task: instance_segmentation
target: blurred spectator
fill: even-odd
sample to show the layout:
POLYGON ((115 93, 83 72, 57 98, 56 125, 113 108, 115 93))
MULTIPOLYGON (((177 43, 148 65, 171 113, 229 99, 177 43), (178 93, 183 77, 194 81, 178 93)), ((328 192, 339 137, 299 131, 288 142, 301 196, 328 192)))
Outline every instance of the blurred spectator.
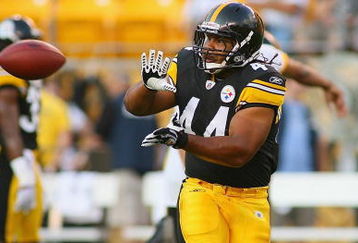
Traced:
POLYGON ((304 17, 302 23, 296 31, 295 34, 295 42, 294 51, 302 53, 323 53, 330 50, 338 48, 339 43, 336 43, 333 38, 334 29, 338 27, 337 24, 336 17, 334 16, 334 12, 337 6, 338 2, 335 0, 309 0, 304 17))
MULTIPOLYGON (((306 88, 293 80, 287 80, 286 83, 287 90, 283 107, 283 112, 280 127, 279 139, 280 149, 279 157, 278 172, 309 172, 327 170, 327 147, 324 142, 315 129, 311 119, 309 109, 302 101, 302 95, 306 88)), ((306 226, 314 224, 315 212, 313 208, 273 208, 272 221, 274 225, 291 225, 306 226)))
POLYGON ((287 86, 288 90, 287 91, 283 108, 282 122, 280 127, 279 140, 281 146, 280 153, 280 161, 278 167, 278 171, 285 172, 306 172, 323 170, 322 169, 328 160, 319 156, 322 152, 318 150, 321 148, 320 143, 321 138, 318 135, 313 125, 309 109, 300 99, 300 97, 305 90, 305 87, 294 81, 288 79, 287 86))
MULTIPOLYGON (((103 81, 111 97, 110 101, 105 105, 103 114, 97 126, 97 132, 107 144, 110 150, 111 158, 111 168, 118 176, 120 188, 118 193, 120 199, 118 203, 114 208, 110 209, 109 216, 109 225, 115 229, 129 225, 144 224, 149 224, 149 213, 143 206, 141 197, 142 179, 143 174, 154 169, 155 159, 154 148, 141 148, 140 144, 145 135, 157 127, 155 118, 154 116, 140 117, 136 117, 127 112, 123 103, 125 92, 128 87, 127 80, 119 80, 113 76, 107 76, 103 81)), ((122 76, 123 79, 127 78, 122 76)))
POLYGON ((342 4, 344 9, 345 10, 343 14, 345 23, 345 28, 343 28, 344 34, 345 34, 345 38, 341 38, 345 41, 344 46, 346 50, 349 50, 358 51, 358 1, 354 0, 346 0, 341 3, 343 1, 339 1, 339 4, 342 4))
POLYGON ((81 77, 77 77, 74 83, 74 87, 73 95, 72 99, 75 104, 84 111, 92 123, 96 123, 100 117, 102 113, 103 106, 108 98, 106 91, 102 84, 99 76, 95 75, 81 77))
MULTIPOLYGON (((57 88, 60 88, 59 92, 65 100, 57 99, 45 93, 43 103, 45 110, 42 120, 43 124, 42 134, 44 147, 43 155, 46 155, 48 144, 53 144, 56 162, 51 168, 59 172, 58 185, 55 189, 54 197, 49 209, 49 228, 59 223, 68 226, 74 226, 97 225, 103 223, 103 211, 95 203, 93 199, 94 188, 93 190, 94 176, 89 170, 93 170, 91 160, 100 146, 97 138, 94 133, 93 126, 85 113, 72 101, 74 93, 72 87, 77 77, 71 72, 66 72, 57 76, 58 83, 52 82, 48 83, 48 89, 55 92, 57 88), (64 119, 66 119, 66 132, 62 132, 59 128, 63 128, 64 119), (59 142, 55 143, 55 138, 59 139, 59 142), (59 87, 55 86, 59 83, 59 87)), ((105 161, 101 160, 95 164, 105 164, 105 161)))
MULTIPOLYGON (((83 98, 87 96, 86 90, 92 90, 90 89, 86 89, 88 80, 92 80, 84 78, 79 79, 77 73, 72 71, 67 71, 58 76, 60 87, 60 96, 67 102, 70 122, 71 138, 71 145, 62 154, 60 168, 58 169, 67 171, 78 170, 87 170, 108 171, 108 160, 106 157, 106 153, 103 149, 103 146, 94 132, 93 123, 83 109, 89 109, 90 105, 85 102, 83 98), (80 92, 80 87, 84 88, 80 92)), ((98 108, 100 113, 102 108, 102 103, 95 99, 98 105, 94 105, 94 110, 98 108)), ((97 117, 93 116, 94 121, 99 118, 97 117)), ((92 86, 97 88, 97 84, 92 86)), ((98 80, 93 83, 99 82, 98 80)))
POLYGON ((266 6, 261 11, 262 16, 266 26, 266 29, 272 33, 278 40, 282 46, 282 49, 287 52, 293 49, 292 42, 294 38, 295 31, 302 22, 304 18, 306 9, 310 1, 315 1, 313 0, 267 0, 265 4, 266 6))
POLYGON ((68 104, 57 95, 58 91, 57 83, 53 80, 47 80, 41 94, 41 106, 38 136, 39 152, 39 161, 46 171, 55 171, 59 168, 61 163, 60 160, 61 156, 67 147, 71 145, 71 140, 70 119, 68 109, 68 104))
MULTIPOLYGON (((330 154, 331 164, 330 171, 336 171, 349 173, 356 172, 358 167, 357 153, 358 143, 357 119, 358 117, 358 85, 357 81, 358 69, 357 71, 358 61, 357 54, 350 52, 335 52, 319 57, 311 58, 311 65, 318 69, 333 81, 345 89, 345 93, 346 99, 349 105, 349 112, 347 118, 338 120, 332 119, 322 105, 316 102, 317 98, 315 94, 311 95, 311 105, 314 110, 315 119, 319 122, 321 131, 328 135, 332 142, 330 154)), ((357 225, 357 219, 354 214, 354 209, 350 208, 324 207, 319 207, 316 212, 315 226, 320 227, 352 227, 357 225)))

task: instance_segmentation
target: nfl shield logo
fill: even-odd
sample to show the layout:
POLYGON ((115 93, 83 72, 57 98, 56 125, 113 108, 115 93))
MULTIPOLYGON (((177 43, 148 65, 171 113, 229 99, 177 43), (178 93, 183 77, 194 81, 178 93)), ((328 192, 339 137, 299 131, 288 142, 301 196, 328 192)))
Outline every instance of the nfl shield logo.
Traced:
POLYGON ((214 87, 215 83, 214 81, 208 80, 206 82, 206 89, 209 90, 214 87))

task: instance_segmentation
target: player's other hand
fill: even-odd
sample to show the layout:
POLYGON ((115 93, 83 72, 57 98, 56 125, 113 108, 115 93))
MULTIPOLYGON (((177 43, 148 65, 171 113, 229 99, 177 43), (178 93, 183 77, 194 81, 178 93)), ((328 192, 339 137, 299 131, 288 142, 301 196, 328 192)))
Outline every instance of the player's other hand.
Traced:
POLYGON ((146 136, 142 142, 141 146, 145 147, 152 146, 158 144, 164 144, 168 146, 171 146, 175 148, 184 148, 187 143, 188 139, 188 134, 186 134, 182 128, 176 129, 168 127, 164 127, 166 128, 161 128, 157 129, 150 134, 146 136))
POLYGON ((150 50, 148 59, 146 53, 142 53, 141 58, 141 72, 143 81, 145 86, 150 90, 158 91, 163 90, 170 91, 176 93, 176 88, 167 76, 167 72, 171 61, 170 58, 166 57, 163 62, 163 51, 158 51, 156 56, 156 50, 150 50))
POLYGON ((33 186, 24 187, 20 187, 17 192, 17 196, 15 206, 15 211, 23 212, 27 212, 35 208, 36 204, 36 192, 34 184, 33 186))
POLYGON ((18 188, 15 203, 15 211, 28 212, 36 206, 36 199, 35 180, 34 163, 32 155, 29 155, 29 153, 24 152, 24 155, 16 158, 11 161, 10 164, 14 174, 18 180, 18 188))
POLYGON ((346 104, 342 90, 338 88, 335 84, 331 83, 332 84, 328 87, 330 88, 325 89, 325 96, 327 103, 335 107, 335 108, 337 112, 338 116, 343 117, 347 115, 348 113, 347 105, 346 104))

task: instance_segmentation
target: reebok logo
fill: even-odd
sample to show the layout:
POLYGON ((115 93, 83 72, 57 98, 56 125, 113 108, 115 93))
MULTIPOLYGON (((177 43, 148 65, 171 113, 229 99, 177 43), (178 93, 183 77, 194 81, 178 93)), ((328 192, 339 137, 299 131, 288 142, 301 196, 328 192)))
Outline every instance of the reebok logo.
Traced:
POLYGON ((283 83, 283 79, 279 77, 273 76, 274 77, 270 77, 269 82, 272 83, 280 85, 284 84, 283 83))
POLYGON ((205 192, 205 190, 203 189, 197 189, 199 188, 188 191, 190 192, 205 192))

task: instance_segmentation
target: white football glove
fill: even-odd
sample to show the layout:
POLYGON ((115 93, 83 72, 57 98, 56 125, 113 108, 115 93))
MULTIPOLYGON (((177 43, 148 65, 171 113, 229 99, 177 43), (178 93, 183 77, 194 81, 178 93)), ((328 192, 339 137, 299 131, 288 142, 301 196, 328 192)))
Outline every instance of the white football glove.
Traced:
POLYGON ((184 148, 186 145, 188 141, 188 134, 184 132, 184 129, 180 127, 173 125, 170 126, 161 128, 160 128, 147 135, 142 142, 141 146, 143 147, 147 147, 159 144, 164 144, 168 146, 171 146, 177 149, 180 148, 184 148))
POLYGON ((25 151, 23 156, 14 159, 9 163, 12 169, 14 174, 18 179, 19 183, 17 194, 15 202, 15 211, 27 212, 36 207, 36 202, 35 178, 34 161, 31 152, 25 151))
POLYGON ((158 50, 157 57, 155 57, 156 51, 154 50, 149 50, 149 60, 147 60, 146 53, 142 53, 141 58, 141 69, 142 77, 144 84, 149 90, 153 90, 157 91, 162 90, 170 91, 176 93, 176 88, 171 82, 169 77, 167 77, 167 73, 171 60, 167 56, 162 63, 163 57, 163 52, 158 50))
POLYGON ((36 193, 35 186, 29 186, 27 187, 21 187, 18 189, 16 202, 15 205, 15 211, 18 212, 28 212, 36 207, 36 193))

